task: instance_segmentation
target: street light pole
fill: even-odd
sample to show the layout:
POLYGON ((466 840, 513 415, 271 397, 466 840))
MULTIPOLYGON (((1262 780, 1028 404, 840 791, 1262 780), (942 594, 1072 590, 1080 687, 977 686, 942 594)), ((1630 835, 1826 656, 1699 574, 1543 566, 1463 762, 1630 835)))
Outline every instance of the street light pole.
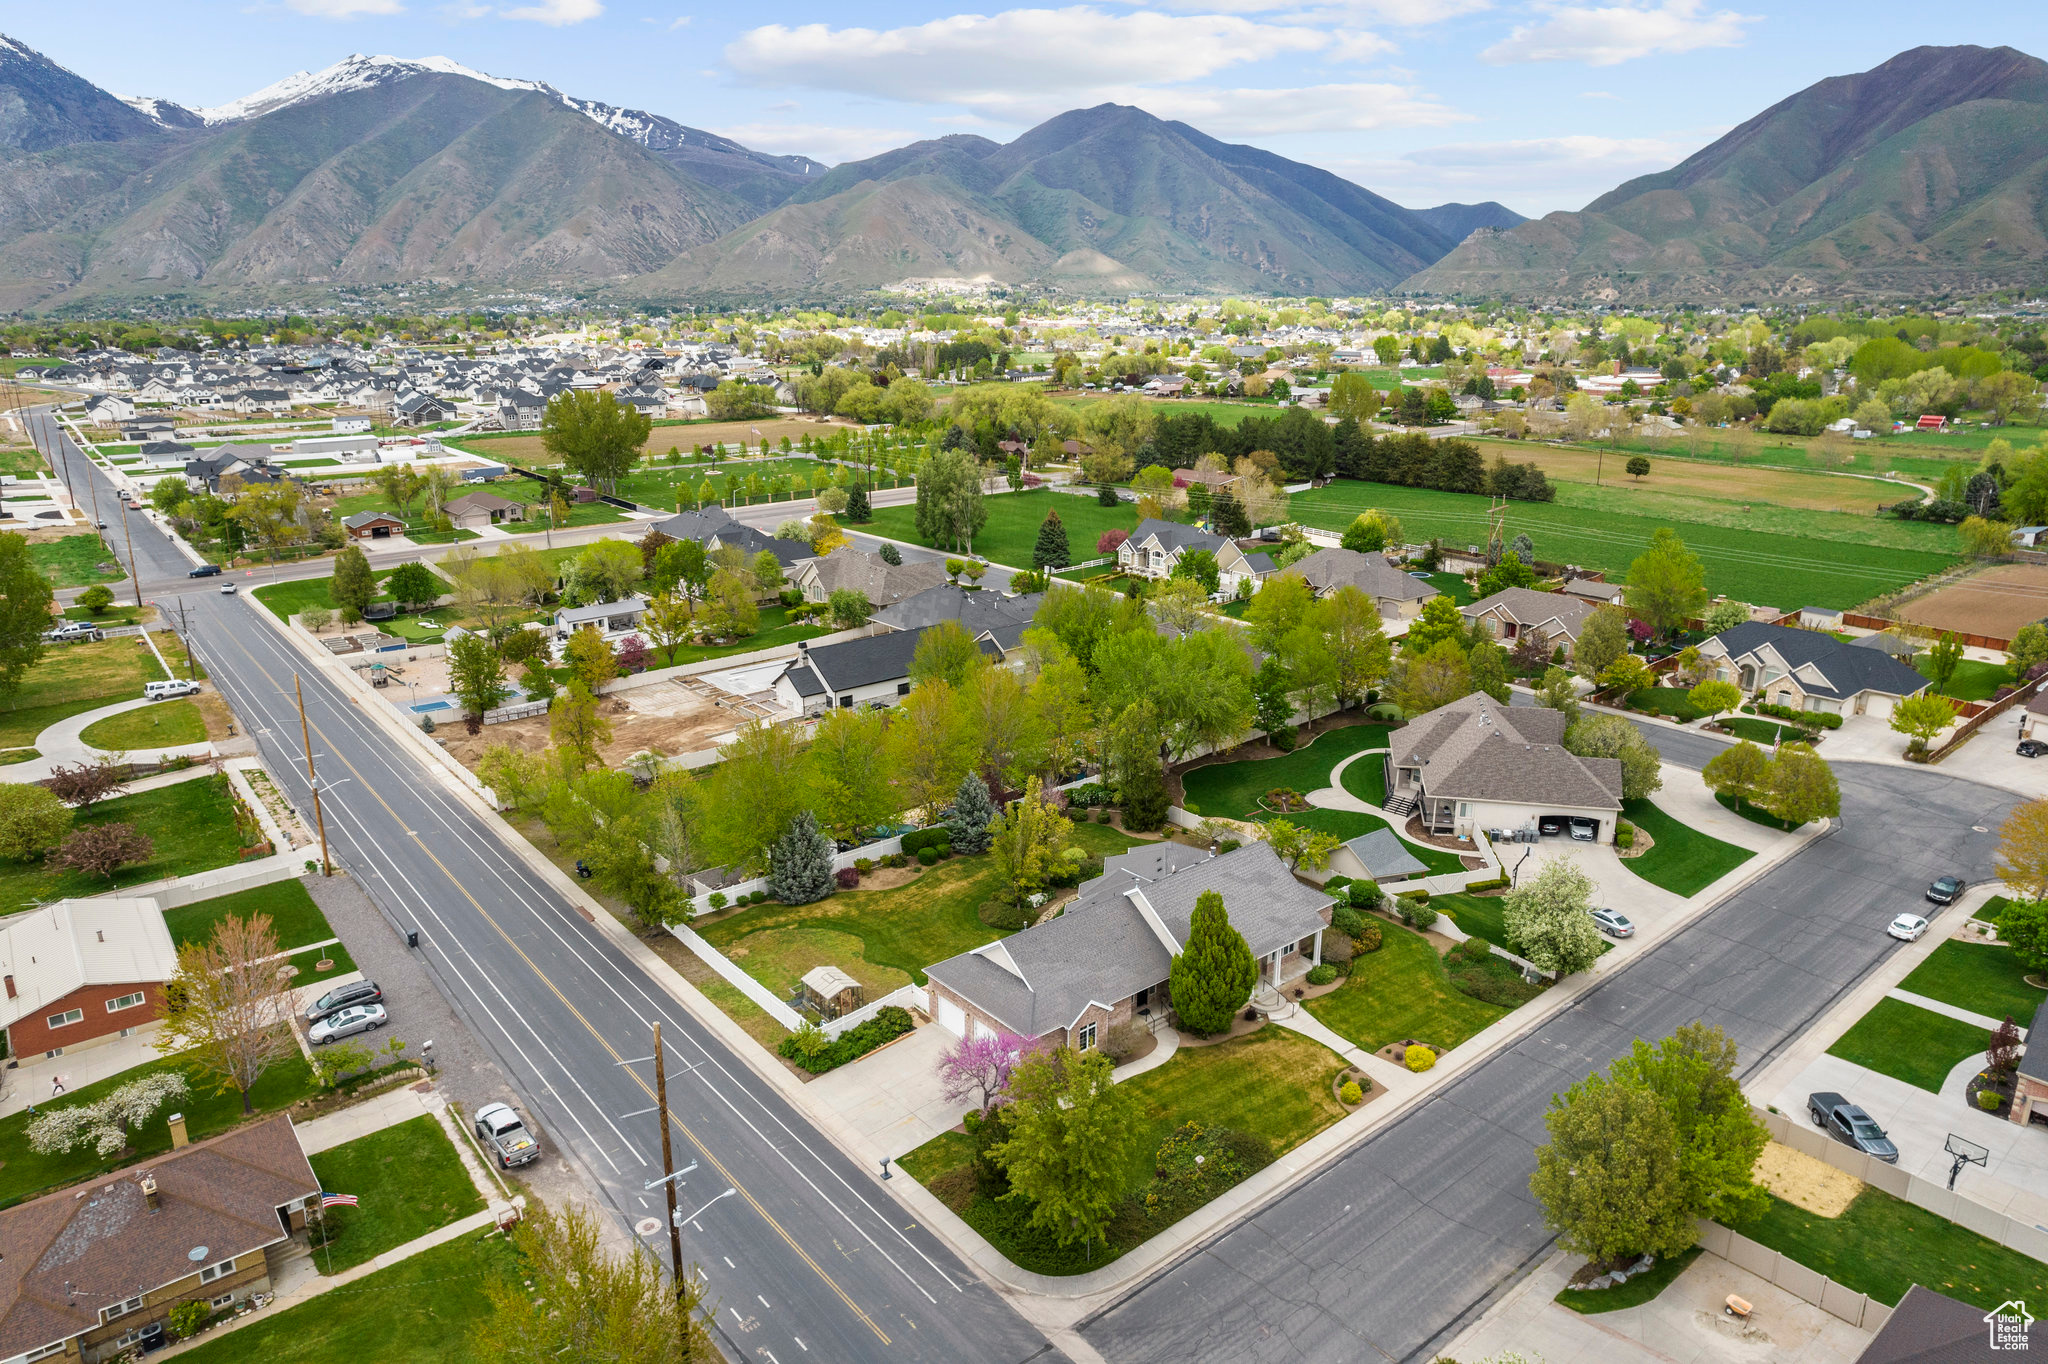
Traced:
POLYGON ((332 872, 319 789, 313 757, 311 752, 309 727, 303 702, 302 687, 299 674, 294 673, 295 694, 302 726, 302 741, 318 830, 321 843, 322 876, 331 876, 332 872))

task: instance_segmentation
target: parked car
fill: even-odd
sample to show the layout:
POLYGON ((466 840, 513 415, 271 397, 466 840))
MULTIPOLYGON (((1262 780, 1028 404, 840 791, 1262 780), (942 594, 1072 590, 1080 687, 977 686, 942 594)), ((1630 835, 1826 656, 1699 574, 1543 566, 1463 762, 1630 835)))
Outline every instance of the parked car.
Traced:
POLYGON ((1890 936, 1908 942, 1915 941, 1927 931, 1930 923, 1924 918, 1915 914, 1903 913, 1894 918, 1886 930, 1890 936))
POLYGON ((326 993, 307 1008, 305 1016, 309 1025, 346 1007, 356 1005, 381 1002, 383 997, 380 987, 375 981, 365 979, 338 986, 326 993))
POLYGON ((2037 758, 2048 752, 2048 742, 2036 739, 2026 739, 2017 744, 2016 753, 2020 756, 2032 759, 2037 758))
POLYGON ((1631 920, 1618 911, 1608 908, 1596 908, 1588 911, 1598 928, 1603 932, 1615 938, 1627 938, 1634 934, 1635 928, 1631 920))
POLYGON ((228 595, 235 595, 238 591, 238 584, 234 582, 227 582, 222 585, 220 589, 221 594, 228 595))
POLYGON ((1953 903, 1966 887, 1966 883, 1962 878, 1951 875, 1945 875, 1933 882, 1927 890, 1925 897, 1928 901, 1940 905, 1947 905, 1953 903))
POLYGON ((1552 836, 1564 832, 1565 823, 1563 817, 1554 815, 1540 816, 1538 823, 1538 830, 1540 836, 1552 836))
POLYGON ((1896 1146, 1866 1112, 1840 1094, 1832 1092, 1815 1092, 1808 1097, 1809 1115, 1815 1124, 1835 1139, 1886 1162, 1897 1164, 1899 1153, 1896 1146))
POLYGON ((384 1007, 377 1003, 350 1005, 312 1025, 308 1032, 309 1041, 315 1045, 327 1044, 352 1035, 375 1030, 389 1021, 384 1007))
POLYGON ((507 1169, 531 1163, 540 1154, 538 1144, 517 1114, 506 1103, 494 1102, 477 1109, 474 1122, 477 1135, 501 1166, 507 1169))
POLYGON ((100 627, 85 621, 64 621, 44 634, 44 640, 51 642, 93 641, 103 638, 103 632, 100 627))
POLYGON ((197 694, 201 689, 196 681, 185 679, 170 679, 149 682, 145 684, 144 699, 154 701, 197 694))
POLYGON ((209 564, 203 564, 188 571, 188 578, 201 578, 219 576, 223 571, 221 565, 209 564))
POLYGON ((1588 817, 1571 817, 1568 822, 1570 837, 1573 841, 1597 842, 1599 820, 1588 817))

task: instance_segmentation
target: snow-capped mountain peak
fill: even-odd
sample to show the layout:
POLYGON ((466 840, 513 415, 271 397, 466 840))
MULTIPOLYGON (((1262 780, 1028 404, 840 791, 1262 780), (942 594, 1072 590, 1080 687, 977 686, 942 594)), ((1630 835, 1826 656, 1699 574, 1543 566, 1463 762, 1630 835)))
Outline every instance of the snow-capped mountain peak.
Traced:
POLYGON ((388 55, 354 54, 319 72, 301 71, 253 93, 221 105, 195 111, 209 125, 243 121, 329 95, 379 86, 422 74, 456 75, 509 90, 528 90, 557 94, 540 82, 495 77, 467 67, 448 58, 403 59, 388 55))
POLYGON ((160 127, 169 128, 189 128, 203 126, 203 120, 191 110, 172 101, 150 96, 117 96, 122 102, 142 114, 160 127))

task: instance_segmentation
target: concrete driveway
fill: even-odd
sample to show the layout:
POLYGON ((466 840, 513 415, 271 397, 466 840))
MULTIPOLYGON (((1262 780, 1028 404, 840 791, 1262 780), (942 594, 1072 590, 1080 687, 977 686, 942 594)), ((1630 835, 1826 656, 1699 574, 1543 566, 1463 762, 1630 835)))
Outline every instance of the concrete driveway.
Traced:
POLYGON ((942 1054, 957 1040, 943 1028, 931 1023, 878 1051, 812 1080, 805 1090, 806 1098, 826 1115, 826 1121, 857 1135, 861 1142, 895 1159, 957 1124, 973 1103, 947 1101, 935 1073, 942 1054))

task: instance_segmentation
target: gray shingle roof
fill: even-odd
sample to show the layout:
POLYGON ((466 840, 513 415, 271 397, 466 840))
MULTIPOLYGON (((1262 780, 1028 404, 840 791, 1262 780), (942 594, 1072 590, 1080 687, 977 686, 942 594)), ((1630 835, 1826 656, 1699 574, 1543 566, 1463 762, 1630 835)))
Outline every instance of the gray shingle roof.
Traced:
POLYGON ((989 632, 1006 651, 1017 646, 1025 629, 1029 627, 1044 594, 1040 593, 1008 597, 993 591, 974 591, 942 582, 874 613, 872 620, 896 630, 921 629, 944 620, 955 620, 973 636, 989 632))
POLYGON ((1574 596, 1511 586, 1461 608, 1461 614, 1472 620, 1491 610, 1521 625, 1539 625, 1555 619, 1570 636, 1576 639, 1583 624, 1598 608, 1596 603, 1574 596))
POLYGON ((1375 880, 1396 879, 1411 876, 1428 871, 1427 864, 1416 858, 1390 829, 1380 828, 1350 840, 1345 844, 1375 880))
POLYGON ((1889 656, 1882 649, 1853 647, 1823 632, 1752 621, 1715 636, 1730 658, 1739 660, 1768 647, 1794 669, 1810 665, 1826 678, 1826 683, 1812 683, 1801 677, 1799 685, 1809 693, 1844 699, 1869 690, 1903 697, 1914 694, 1930 684, 1916 669, 1889 656))
POLYGON ((1543 707, 1508 708, 1479 692, 1415 718, 1389 736, 1391 753, 1396 766, 1421 766, 1424 788, 1430 796, 1619 811, 1622 791, 1619 760, 1603 758, 1581 758, 1562 747, 1565 716, 1543 707))
POLYGON ((1389 564, 1383 556, 1338 548, 1319 549, 1302 558, 1286 571, 1300 575, 1321 595, 1328 595, 1345 586, 1353 586, 1374 598, 1395 601, 1424 600, 1439 594, 1437 587, 1414 578, 1389 564))
POLYGON ((2027 1032, 2029 1041, 2018 1068, 2018 1074, 2037 1081, 2048 1082, 2048 999, 2044 999, 2032 1019, 2027 1032), (2041 1039, 2037 1045, 2034 1040, 2041 1039))
POLYGON ((1177 549, 1205 549, 1219 554, 1231 541, 1197 527, 1149 517, 1141 522, 1128 538, 1135 545, 1142 545, 1150 538, 1156 536, 1162 549, 1170 552, 1177 549))
MULTIPOLYGON (((803 658, 788 671, 794 684, 796 670, 808 664, 830 691, 841 692, 907 677, 923 631, 899 631, 857 638, 806 650, 803 658)), ((983 639, 977 643, 984 654, 997 659, 1001 655, 993 644, 983 639)))
POLYGON ((849 545, 842 546, 823 558, 812 560, 820 589, 827 594, 837 590, 861 591, 873 606, 888 606, 943 587, 946 577, 944 564, 927 560, 892 566, 878 556, 849 545))

